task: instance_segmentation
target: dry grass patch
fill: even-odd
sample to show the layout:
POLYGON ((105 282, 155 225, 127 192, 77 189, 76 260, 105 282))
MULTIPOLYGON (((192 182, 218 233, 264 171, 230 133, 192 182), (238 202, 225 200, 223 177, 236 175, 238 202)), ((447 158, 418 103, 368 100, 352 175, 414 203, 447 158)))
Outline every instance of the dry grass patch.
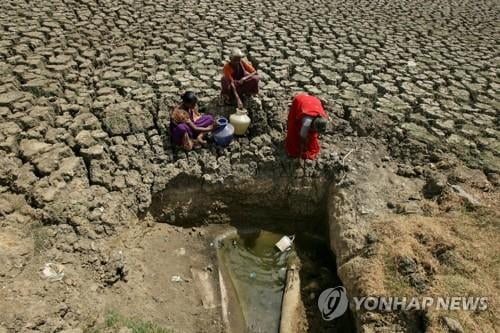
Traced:
POLYGON ((446 332, 443 322, 444 316, 458 320, 466 332, 496 332, 496 327, 500 327, 499 321, 497 317, 499 301, 500 253, 500 213, 493 208, 483 208, 472 212, 462 211, 454 211, 438 214, 432 217, 416 216, 390 216, 373 224, 373 233, 377 240, 372 247, 368 262, 362 269, 363 273, 373 277, 372 272, 380 276, 383 271, 382 279, 365 278, 363 290, 364 295, 380 295, 405 297, 488 297, 488 309, 484 311, 447 311, 431 308, 426 315, 427 332, 446 332))

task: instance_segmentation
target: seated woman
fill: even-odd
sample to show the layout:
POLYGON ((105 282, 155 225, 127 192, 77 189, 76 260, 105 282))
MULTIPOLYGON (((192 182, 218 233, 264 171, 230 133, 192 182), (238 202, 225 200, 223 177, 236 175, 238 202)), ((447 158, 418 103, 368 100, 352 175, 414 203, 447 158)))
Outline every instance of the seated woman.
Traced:
POLYGON ((221 94, 226 103, 233 103, 235 99, 239 108, 244 107, 241 98, 242 95, 256 95, 259 91, 259 78, 255 69, 251 64, 243 59, 244 55, 241 50, 235 48, 232 52, 230 61, 224 65, 223 72, 223 76, 221 80, 221 94))
POLYGON ((181 95, 182 103, 175 107, 171 114, 170 128, 171 138, 176 145, 180 146, 186 150, 190 150, 202 144, 205 144, 204 135, 208 132, 212 131, 214 127, 214 117, 208 114, 202 114, 198 111, 197 104, 197 98, 194 92, 188 91, 181 95))

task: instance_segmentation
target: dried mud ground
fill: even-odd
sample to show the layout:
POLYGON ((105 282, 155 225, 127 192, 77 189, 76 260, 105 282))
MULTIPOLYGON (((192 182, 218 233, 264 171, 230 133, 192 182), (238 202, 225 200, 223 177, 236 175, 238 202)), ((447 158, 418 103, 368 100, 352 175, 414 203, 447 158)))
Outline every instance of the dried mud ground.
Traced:
MULTIPOLYGON (((39 1, 5 0, 0 3, 0 332, 59 332, 65 330, 120 330, 105 327, 109 310, 156 323, 177 332, 221 332, 220 309, 204 309, 193 282, 170 282, 171 274, 188 278, 191 266, 211 272, 211 237, 204 224, 231 222, 231 196, 251 207, 276 207, 302 217, 311 216, 310 208, 326 199, 332 179, 352 195, 350 214, 356 222, 331 219, 330 234, 340 274, 351 293, 362 289, 356 274, 367 273, 355 265, 374 242, 380 245, 380 253, 394 253, 388 245, 393 229, 379 235, 370 222, 385 214, 416 216, 485 210, 493 217, 488 223, 470 224, 456 237, 447 236, 447 231, 461 226, 443 222, 443 242, 457 249, 452 255, 488 264, 487 275, 499 265, 487 255, 474 257, 458 243, 472 241, 464 236, 476 232, 490 245, 489 253, 498 253, 498 192, 500 168, 499 145, 499 1, 418 0, 384 1, 133 1, 61 0, 39 1), (185 89, 198 91, 202 105, 210 112, 226 115, 233 110, 217 106, 221 67, 232 47, 240 47, 257 68, 262 79, 261 94, 247 103, 252 122, 249 134, 222 150, 212 146, 188 153, 171 148, 168 133, 169 112, 185 89), (322 156, 316 161, 299 164, 286 158, 282 149, 288 108, 293 93, 304 90, 325 100, 333 125, 322 138, 322 156), (54 263, 65 272, 61 281, 49 282, 41 272, 46 263, 54 263), (158 200, 166 202, 162 215, 152 212, 150 206, 158 207, 158 200), (193 213, 200 202, 205 211, 203 218, 193 213), (195 191, 186 191, 179 202, 177 195, 184 187, 195 191), (176 251, 183 246, 187 254, 178 256, 176 251)), ((496 321, 464 315, 451 321, 441 317, 425 321, 429 331, 494 331, 496 321)), ((415 295, 444 283, 435 273, 417 281, 396 270, 388 270, 389 278, 401 278, 415 295)), ((364 331, 412 331, 400 317, 397 328, 381 317, 359 315, 364 331)), ((416 267, 429 260, 438 271, 441 266, 417 246, 402 259, 416 267)), ((478 278, 473 267, 455 271, 465 282, 478 278)), ((498 287, 498 278, 488 278, 488 286, 478 290, 493 293, 498 287)), ((397 219, 385 218, 396 229, 401 225, 397 219)), ((365 293, 381 290, 379 286, 365 289, 365 293)), ((418 237, 404 230, 405 237, 418 237)))

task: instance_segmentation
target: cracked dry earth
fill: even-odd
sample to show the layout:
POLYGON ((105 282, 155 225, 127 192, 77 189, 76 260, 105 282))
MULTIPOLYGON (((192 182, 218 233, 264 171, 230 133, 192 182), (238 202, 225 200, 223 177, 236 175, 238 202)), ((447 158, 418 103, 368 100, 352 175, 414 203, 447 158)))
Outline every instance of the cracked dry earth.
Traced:
MULTIPOLYGON (((221 332, 220 312, 202 308, 194 287, 169 283, 171 274, 189 274, 189 267, 211 262, 204 254, 210 241, 203 228, 181 228, 166 224, 151 226, 151 217, 141 218, 151 205, 153 196, 167 188, 172 181, 187 175, 206 187, 247 183, 262 174, 272 177, 290 177, 309 185, 312 178, 338 174, 343 167, 342 158, 352 148, 367 152, 375 146, 387 151, 379 163, 392 164, 399 176, 424 178, 427 164, 439 162, 444 155, 478 171, 489 185, 498 186, 500 169, 498 116, 500 96, 498 41, 499 3, 487 0, 403 1, 165 1, 139 0, 107 1, 85 0, 37 1, 3 0, 0 7, 0 332, 56 332, 70 328, 87 329, 97 327, 111 308, 157 322, 178 332, 221 332), (248 102, 253 123, 248 137, 236 139, 226 150, 211 147, 187 153, 174 150, 168 141, 168 112, 185 89, 198 91, 202 102, 212 113, 227 114, 230 110, 216 107, 222 65, 232 47, 241 47, 258 69, 262 79, 261 96, 248 102), (292 94, 303 90, 326 99, 335 126, 322 138, 322 158, 298 167, 284 156, 282 147, 287 110, 292 94), (64 280, 50 283, 39 272, 48 262, 64 265, 64 280), (175 259, 174 251, 185 246, 188 260, 175 259)), ((168 221, 175 222, 177 216, 173 212, 168 221)))

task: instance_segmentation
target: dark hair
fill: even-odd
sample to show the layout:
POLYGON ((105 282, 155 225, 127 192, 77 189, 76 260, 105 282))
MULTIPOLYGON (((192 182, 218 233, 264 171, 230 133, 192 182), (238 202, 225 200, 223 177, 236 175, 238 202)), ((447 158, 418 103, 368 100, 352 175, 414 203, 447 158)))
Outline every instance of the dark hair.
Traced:
POLYGON ((327 125, 328 121, 325 118, 321 117, 316 117, 314 120, 314 128, 317 132, 322 133, 324 133, 326 130, 327 125))
POLYGON ((181 97, 183 103, 188 104, 196 103, 197 102, 197 98, 195 93, 191 91, 186 91, 181 97))

